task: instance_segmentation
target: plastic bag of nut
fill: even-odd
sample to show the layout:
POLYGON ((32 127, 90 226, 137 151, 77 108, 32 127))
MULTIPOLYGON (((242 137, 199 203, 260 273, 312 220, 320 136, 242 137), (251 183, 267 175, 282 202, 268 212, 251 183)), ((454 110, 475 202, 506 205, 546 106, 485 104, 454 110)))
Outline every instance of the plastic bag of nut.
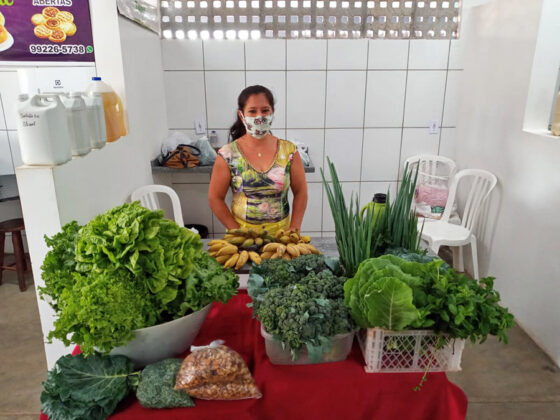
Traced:
POLYGON ((222 340, 216 340, 206 346, 196 347, 191 345, 191 354, 184 359, 176 379, 175 390, 185 390, 191 397, 208 400, 234 400, 254 398, 261 398, 262 396, 254 381, 248 368, 239 354, 226 346, 222 340))

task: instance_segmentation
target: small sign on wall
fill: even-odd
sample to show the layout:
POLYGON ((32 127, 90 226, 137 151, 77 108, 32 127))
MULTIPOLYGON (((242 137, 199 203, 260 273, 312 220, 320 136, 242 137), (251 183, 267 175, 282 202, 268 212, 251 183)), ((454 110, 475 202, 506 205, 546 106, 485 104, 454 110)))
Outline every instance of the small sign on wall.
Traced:
POLYGON ((28 62, 95 62, 94 49, 88 0, 0 0, 0 63, 4 64, 28 62))

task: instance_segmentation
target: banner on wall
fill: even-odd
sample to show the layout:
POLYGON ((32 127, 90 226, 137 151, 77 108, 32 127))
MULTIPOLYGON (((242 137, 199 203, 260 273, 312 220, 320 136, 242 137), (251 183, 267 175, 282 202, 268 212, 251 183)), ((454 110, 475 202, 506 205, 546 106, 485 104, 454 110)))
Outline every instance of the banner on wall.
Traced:
POLYGON ((0 0, 0 63, 21 62, 95 62, 94 55, 93 40, 88 0, 0 0))

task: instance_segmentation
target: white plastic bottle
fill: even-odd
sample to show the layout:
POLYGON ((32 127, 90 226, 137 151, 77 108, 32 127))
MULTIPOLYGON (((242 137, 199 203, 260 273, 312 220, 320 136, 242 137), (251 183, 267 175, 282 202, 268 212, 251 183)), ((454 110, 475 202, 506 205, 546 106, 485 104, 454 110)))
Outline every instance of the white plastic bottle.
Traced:
POLYGON ((88 120, 90 128, 90 143, 92 149, 99 149, 104 147, 107 141, 104 111, 103 100, 100 92, 93 92, 89 94, 84 94, 83 98, 86 104, 88 120))
POLYGON ((121 99, 112 88, 101 80, 101 77, 93 77, 92 81, 86 90, 86 94, 97 92, 101 93, 103 99, 106 128, 107 141, 112 142, 127 134, 126 114, 121 99))
POLYGON ((71 150, 73 156, 80 156, 89 153, 91 149, 90 140, 90 134, 85 101, 82 97, 82 93, 76 92, 72 92, 61 96, 63 102, 66 107, 68 123, 71 139, 71 150))
POLYGON ((27 165, 56 165, 64 163, 71 159, 70 135, 67 122, 66 109, 57 95, 36 95, 30 98, 25 94, 19 96, 17 107, 17 120, 18 137, 23 163, 27 165))

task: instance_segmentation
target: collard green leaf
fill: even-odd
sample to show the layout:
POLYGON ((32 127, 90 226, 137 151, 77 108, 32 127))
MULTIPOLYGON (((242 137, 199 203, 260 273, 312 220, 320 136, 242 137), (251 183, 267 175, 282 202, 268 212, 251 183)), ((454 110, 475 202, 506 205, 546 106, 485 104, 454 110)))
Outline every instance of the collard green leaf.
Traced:
POLYGON ((415 321, 418 317, 418 312, 412 301, 412 289, 402 281, 393 277, 387 277, 379 280, 373 284, 363 297, 363 299, 368 309, 367 317, 369 325, 382 327, 394 331, 400 331, 415 321))
POLYGON ((130 390, 128 378, 133 369, 133 363, 125 356, 102 356, 97 353, 86 358, 82 355, 73 356, 67 355, 60 358, 47 376, 47 381, 43 383, 44 389, 41 395, 42 410, 51 420, 84 419, 105 419, 114 411, 118 403, 127 395, 130 390))

